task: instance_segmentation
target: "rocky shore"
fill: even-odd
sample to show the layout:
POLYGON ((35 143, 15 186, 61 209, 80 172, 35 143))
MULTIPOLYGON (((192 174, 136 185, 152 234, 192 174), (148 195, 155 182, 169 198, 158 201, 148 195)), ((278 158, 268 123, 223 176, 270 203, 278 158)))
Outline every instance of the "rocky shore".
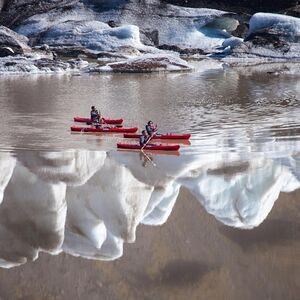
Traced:
POLYGON ((125 0, 110 1, 106 0, 68 0, 60 1, 9 0, 0 2, 0 74, 13 73, 92 72, 137 72, 184 71, 193 69, 184 59, 197 59, 208 58, 228 61, 232 59, 243 61, 247 60, 272 61, 300 61, 300 20, 298 16, 299 5, 297 1, 287 1, 283 4, 278 1, 265 1, 262 5, 242 1, 239 8, 231 1, 193 1, 125 0))

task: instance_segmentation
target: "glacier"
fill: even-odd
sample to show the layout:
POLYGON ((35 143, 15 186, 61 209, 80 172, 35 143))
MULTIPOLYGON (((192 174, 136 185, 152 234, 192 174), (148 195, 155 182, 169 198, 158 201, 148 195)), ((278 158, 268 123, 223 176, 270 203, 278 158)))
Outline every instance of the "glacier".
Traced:
MULTIPOLYGON (((149 1, 137 4, 131 1, 118 1, 106 6, 107 2, 83 3, 77 3, 68 9, 58 8, 26 18, 15 29, 18 35, 12 31, 9 39, 17 39, 22 42, 22 46, 30 55, 16 56, 17 52, 12 54, 6 49, 11 48, 12 42, 2 49, 2 55, 6 56, 10 54, 15 55, 6 57, 0 59, 0 74, 39 73, 99 73, 108 71, 123 72, 155 72, 159 70, 170 71, 180 71, 186 67, 175 68, 176 63, 171 62, 164 66, 153 68, 163 55, 170 61, 174 61, 180 58, 193 58, 202 59, 208 56, 213 59, 221 59, 230 66, 239 62, 244 65, 259 61, 298 61, 300 57, 299 36, 299 18, 271 13, 256 13, 249 19, 249 29, 244 38, 235 36, 235 30, 245 21, 233 13, 214 9, 181 7, 169 4, 159 5, 157 1, 149 1), (147 64, 141 63, 135 69, 132 65, 138 65, 134 60, 143 59, 143 55, 149 55, 147 64), (81 58, 66 61, 63 57, 81 58)), ((2 34, 10 30, 2 26, 2 34)), ((189 61, 187 68, 193 69, 189 61)), ((180 65, 186 64, 181 60, 180 65)))

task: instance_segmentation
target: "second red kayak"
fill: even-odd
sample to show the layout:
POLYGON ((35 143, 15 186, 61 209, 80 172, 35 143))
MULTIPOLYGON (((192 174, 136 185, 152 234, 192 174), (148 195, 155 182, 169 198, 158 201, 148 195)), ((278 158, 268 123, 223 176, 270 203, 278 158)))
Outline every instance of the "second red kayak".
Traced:
POLYGON ((115 133, 133 133, 137 131, 139 129, 136 127, 101 127, 97 128, 93 127, 86 127, 72 126, 71 129, 71 131, 76 132, 90 132, 95 133, 99 132, 110 133, 108 132, 115 133))
MULTIPOLYGON (((158 150, 171 151, 175 151, 179 150, 180 146, 178 145, 172 145, 154 144, 148 144, 150 145, 146 145, 143 149, 148 150, 158 150)), ((129 144, 117 143, 117 148, 124 149, 136 149, 141 150, 142 147, 140 145, 134 144, 129 144)))
MULTIPOLYGON (((102 119, 101 123, 106 124, 114 124, 118 125, 123 123, 123 119, 112 119, 102 118, 102 119)), ((74 122, 90 123, 93 121, 89 118, 77 117, 74 117, 74 122)))
MULTIPOLYGON (((170 133, 166 134, 161 134, 155 135, 150 139, 189 139, 191 136, 191 134, 175 134, 170 133)), ((138 138, 142 135, 138 134, 124 134, 124 138, 138 138)))

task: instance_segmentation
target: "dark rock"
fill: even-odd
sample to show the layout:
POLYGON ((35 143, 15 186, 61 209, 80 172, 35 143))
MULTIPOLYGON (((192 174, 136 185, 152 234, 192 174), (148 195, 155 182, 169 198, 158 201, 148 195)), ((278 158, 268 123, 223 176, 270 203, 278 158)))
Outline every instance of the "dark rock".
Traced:
POLYGON ((109 60, 115 61, 118 60, 123 60, 127 57, 123 55, 118 53, 102 51, 100 52, 91 51, 85 48, 77 47, 57 47, 59 48, 52 47, 51 50, 55 54, 60 57, 65 57, 76 58, 84 56, 85 57, 90 59, 109 60))
POLYGON ((49 51, 50 49, 49 45, 45 44, 44 44, 40 46, 39 49, 45 51, 49 51))
POLYGON ((2 8, 4 5, 5 0, 0 0, 0 13, 2 9, 2 8))
POLYGON ((14 66, 18 64, 15 62, 7 62, 3 65, 5 65, 5 67, 14 66))
POLYGON ((97 55, 97 59, 102 60, 100 59, 105 60, 121 60, 126 59, 126 55, 125 57, 124 55, 111 52, 100 52, 95 55, 97 55))
POLYGON ((288 9, 283 12, 284 14, 300 18, 300 4, 298 5, 297 5, 288 9))
POLYGON ((292 8, 298 4, 298 0, 263 0, 265 1, 259 0, 251 0, 253 1, 245 0, 238 0, 240 1, 232 0, 164 0, 161 2, 166 2, 171 4, 184 6, 191 7, 203 7, 224 10, 241 13, 246 12, 250 13, 261 12, 278 12, 282 10, 292 8))
POLYGON ((297 37, 290 36, 281 32, 277 31, 273 29, 265 29, 257 31, 251 34, 245 39, 243 43, 233 48, 231 55, 235 57, 244 57, 269 59, 273 58, 278 59, 299 59, 300 55, 300 45, 297 41, 297 37))
POLYGON ((15 55, 15 52, 9 47, 0 47, 0 57, 7 57, 5 56, 15 55))
POLYGON ((18 54, 23 54, 31 51, 31 49, 28 45, 28 38, 13 31, 6 27, 2 26, 0 26, 0 43, 2 50, 2 55, 9 52, 12 53, 7 55, 18 54), (11 51, 6 48, 9 48, 13 51, 11 51))
POLYGON ((241 23, 237 26, 236 30, 235 30, 232 32, 231 33, 233 36, 242 38, 246 37, 248 30, 249 27, 247 23, 241 23))
POLYGON ((162 50, 167 50, 177 52, 181 54, 182 55, 188 55, 188 56, 193 55, 200 54, 198 55, 203 55, 207 54, 204 50, 200 49, 192 48, 185 48, 183 49, 175 45, 161 45, 157 47, 162 50))
POLYGON ((51 50, 59 56, 66 57, 77 57, 81 55, 85 56, 89 58, 95 59, 97 58, 97 54, 93 52, 91 52, 87 49, 79 47, 56 47, 58 48, 52 47, 51 50))
POLYGON ((159 44, 159 33, 157 29, 153 30, 141 30, 140 33, 140 38, 142 43, 149 46, 158 46, 159 44))
POLYGON ((110 20, 106 23, 112 28, 114 28, 118 26, 114 20, 110 20))
POLYGON ((0 13, 0 24, 4 25, 8 27, 12 28, 18 25, 23 21, 34 15, 44 13, 57 8, 68 8, 79 2, 79 0, 6 0, 4 4, 0 13))
POLYGON ((272 47, 283 52, 288 52, 290 48, 289 43, 290 37, 286 37, 278 34, 271 33, 267 30, 262 30, 250 35, 245 39, 245 42, 250 41, 253 45, 257 47, 258 46, 266 48, 267 47, 272 47))
MULTIPOLYGON (((83 2, 89 5, 93 5, 94 7, 95 8, 100 11, 104 11, 106 10, 118 8, 125 4, 129 0, 83 0, 83 2)), ((136 0, 139 2, 142 2, 138 0, 136 0)))

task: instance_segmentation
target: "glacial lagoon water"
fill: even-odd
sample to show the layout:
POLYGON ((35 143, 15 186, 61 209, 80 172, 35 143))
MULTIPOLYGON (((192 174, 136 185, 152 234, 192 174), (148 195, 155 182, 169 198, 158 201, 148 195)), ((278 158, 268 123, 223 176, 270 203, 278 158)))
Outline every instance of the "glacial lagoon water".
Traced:
POLYGON ((285 71, 292 67, 288 65, 277 66, 282 72, 274 71, 274 66, 254 66, 250 68, 230 68, 220 63, 207 66, 196 64, 196 71, 191 73, 163 74, 65 75, 0 77, 1 128, 0 137, 0 203, 0 298, 9 299, 201 299, 298 299, 300 294, 299 276, 300 272, 300 133, 300 77, 285 71), (139 152, 116 151, 115 143, 123 140, 121 135, 70 134, 73 116, 87 116, 91 105, 99 106, 104 116, 115 118, 123 117, 126 125, 142 126, 149 119, 158 123, 161 132, 183 132, 192 133, 191 145, 183 144, 179 153, 149 153, 145 156, 139 152))

